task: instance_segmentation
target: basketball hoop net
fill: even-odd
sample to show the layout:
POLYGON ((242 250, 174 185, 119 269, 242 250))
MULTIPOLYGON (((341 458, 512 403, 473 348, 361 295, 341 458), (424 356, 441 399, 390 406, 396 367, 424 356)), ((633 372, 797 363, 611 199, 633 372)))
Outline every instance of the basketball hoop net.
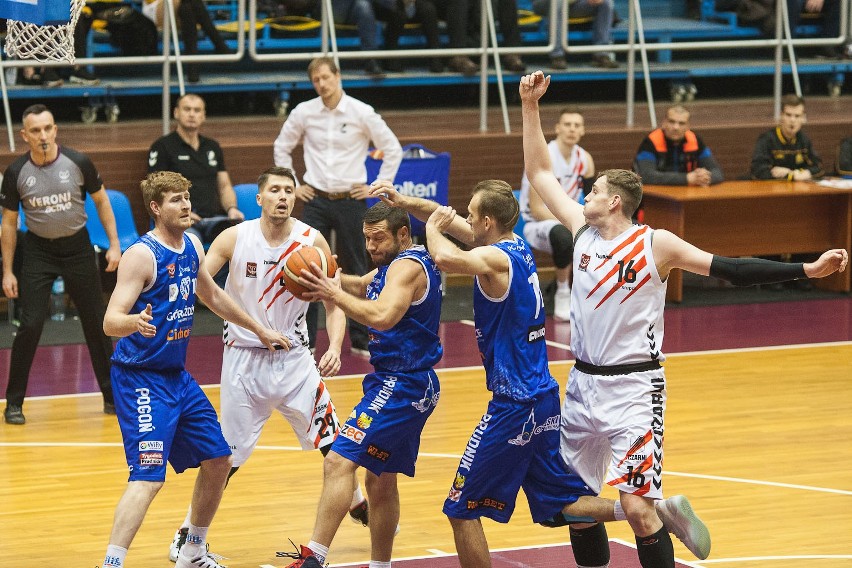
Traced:
POLYGON ((70 0, 70 20, 67 24, 53 25, 39 25, 27 22, 9 19, 7 23, 7 33, 5 43, 5 51, 8 56, 24 60, 35 60, 40 62, 63 61, 73 64, 75 60, 73 35, 78 19, 85 4, 85 0, 70 0))

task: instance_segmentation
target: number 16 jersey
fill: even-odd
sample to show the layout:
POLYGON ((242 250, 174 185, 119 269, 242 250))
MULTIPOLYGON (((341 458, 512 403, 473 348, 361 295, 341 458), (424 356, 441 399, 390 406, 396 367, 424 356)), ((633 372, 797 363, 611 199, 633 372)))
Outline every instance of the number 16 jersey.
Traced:
POLYGON ((612 240, 606 241, 595 227, 585 226, 579 230, 575 239, 571 311, 571 350, 577 359, 597 366, 607 366, 646 362, 654 360, 662 362, 665 358, 661 351, 664 333, 663 311, 665 302, 666 284, 659 276, 652 251, 653 230, 645 225, 634 225, 612 240))

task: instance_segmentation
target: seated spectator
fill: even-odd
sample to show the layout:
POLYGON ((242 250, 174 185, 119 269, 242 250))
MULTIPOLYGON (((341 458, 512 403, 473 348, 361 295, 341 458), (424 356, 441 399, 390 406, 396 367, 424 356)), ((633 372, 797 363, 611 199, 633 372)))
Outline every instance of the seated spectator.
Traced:
MULTIPOLYGON (((592 18, 593 45, 608 46, 612 44, 612 29, 615 12, 613 0, 568 0, 568 18, 592 18)), ((618 68, 614 53, 609 51, 601 51, 593 54, 592 61, 593 66, 604 68, 618 68)), ((568 67, 563 48, 558 41, 550 55, 550 65, 552 69, 563 70, 568 67)), ((534 0, 533 6, 534 12, 546 18, 550 15, 551 0, 534 0)), ((558 4, 556 18, 559 23, 565 17, 562 0, 557 0, 558 4)))
POLYGON ((186 231, 195 233, 206 246, 225 228, 243 220, 244 216, 237 206, 236 194, 225 166, 223 154, 220 145, 214 140, 201 135, 200 130, 206 118, 204 99, 195 94, 187 94, 177 99, 174 116, 177 123, 175 131, 155 141, 150 148, 148 164, 149 172, 168 171, 179 173, 192 183, 190 190, 193 225, 186 231))
POLYGON ((811 141, 801 129, 806 119, 804 99, 795 95, 787 95, 782 98, 782 107, 779 125, 759 136, 755 145, 751 165, 751 175, 753 179, 812 180, 823 176, 822 160, 814 150, 811 141))
MULTIPOLYGON (((827 38, 840 36, 840 0, 786 0, 787 4, 791 31, 796 38, 796 30, 801 21, 803 13, 810 14, 822 13, 823 23, 820 36, 827 38)), ((817 47, 816 56, 836 59, 841 57, 843 53, 842 46, 828 46, 817 47)))
POLYGON ((683 106, 677 105, 668 108, 661 127, 651 132, 640 144, 634 162, 634 171, 640 175, 644 184, 659 185, 682 185, 705 186, 722 182, 725 178, 710 150, 699 136, 689 128, 690 113, 683 106))
MULTIPOLYGON (((554 318, 559 321, 570 321, 570 304, 571 294, 570 279, 573 248, 573 237, 570 231, 556 219, 546 206, 537 192, 531 190, 529 181, 525 171, 522 178, 519 203, 521 214, 525 222, 523 236, 532 248, 552 254, 556 270, 556 291, 554 299, 554 318)), ((567 194, 580 203, 584 203, 584 182, 593 178, 595 171, 594 161, 589 153, 578 145, 584 133, 584 119, 578 110, 567 107, 562 109, 555 127, 556 138, 548 144, 552 169, 567 194)))
MULTIPOLYGON (((516 0, 496 0, 493 5, 498 31, 503 37, 502 47, 517 47, 521 45, 521 37, 518 23, 517 4, 516 0)), ((480 12, 482 3, 478 0, 472 0, 469 5, 468 32, 474 46, 479 46, 481 18, 480 12)), ((501 60, 504 70, 513 73, 525 73, 527 67, 519 55, 502 55, 501 60)))
MULTIPOLYGON (((468 18, 470 11, 469 0, 434 0, 439 19, 446 22, 449 48, 463 49, 468 47, 467 35, 468 31, 468 18)), ((461 73, 465 76, 472 76, 479 72, 479 66, 469 58, 464 56, 455 56, 448 60, 447 65, 450 70, 461 73)), ((470 0, 476 2, 480 0, 470 0)))
MULTIPOLYGON (((220 54, 232 53, 214 25, 203 0, 174 0, 175 11, 183 43, 182 55, 198 55, 198 34, 197 29, 199 25, 214 45, 215 53, 220 54)), ((142 10, 144 14, 156 24, 158 29, 162 28, 165 15, 165 2, 161 0, 145 0, 142 10)), ((200 79, 198 64, 192 64, 186 65, 187 82, 196 84, 200 79)))
POLYGON ((844 177, 852 177, 852 137, 848 137, 842 141, 838 149, 836 168, 837 174, 844 177))
MULTIPOLYGON (((393 18, 387 22, 384 35, 385 39, 385 49, 390 50, 395 50, 399 48, 399 39, 406 23, 413 22, 420 23, 429 49, 438 49, 440 45, 437 10, 435 4, 430 0, 397 0, 395 14, 393 18)), ((386 60, 383 66, 386 70, 394 72, 401 72, 404 68, 402 59, 395 58, 386 60)), ((429 66, 430 71, 434 73, 443 73, 444 65, 442 58, 431 58, 429 66)))
MULTIPOLYGON (((404 24, 404 15, 397 10, 396 0, 332 0, 333 15, 335 24, 347 24, 356 26, 362 51, 372 51, 378 49, 378 41, 377 34, 378 24, 376 20, 380 19, 392 26, 397 26, 401 28, 404 24)), ((370 58, 365 61, 364 70, 368 75, 377 76, 383 76, 382 67, 376 59, 370 58)))

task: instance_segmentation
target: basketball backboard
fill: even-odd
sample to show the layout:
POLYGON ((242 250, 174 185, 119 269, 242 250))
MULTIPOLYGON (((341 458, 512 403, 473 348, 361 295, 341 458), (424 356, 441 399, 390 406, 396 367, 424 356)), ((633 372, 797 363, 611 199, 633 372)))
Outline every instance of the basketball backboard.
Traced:
POLYGON ((58 25, 68 23, 70 19, 70 0, 0 0, 0 18, 15 20, 40 25, 58 25))

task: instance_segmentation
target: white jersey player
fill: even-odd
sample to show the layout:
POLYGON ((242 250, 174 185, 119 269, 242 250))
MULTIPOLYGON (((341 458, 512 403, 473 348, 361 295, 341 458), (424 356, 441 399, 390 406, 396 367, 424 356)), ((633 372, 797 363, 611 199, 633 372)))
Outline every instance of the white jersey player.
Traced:
MULTIPOLYGON (((223 333, 224 350, 221 380, 220 419, 223 433, 233 452, 232 475, 247 461, 257 443, 264 425, 276 409, 289 423, 304 450, 319 449, 325 456, 341 427, 323 377, 336 375, 340 368, 340 354, 345 326, 345 315, 335 304, 325 303, 329 347, 317 365, 309 347, 305 318, 308 302, 298 299, 287 290, 281 273, 289 255, 305 246, 317 246, 330 258, 331 253, 327 241, 317 230, 290 216, 295 204, 295 176, 288 168, 273 167, 265 171, 258 180, 258 203, 261 207, 261 217, 227 229, 215 239, 207 254, 205 265, 209 271, 217 271, 229 261, 229 273, 224 290, 240 307, 265 326, 280 331, 290 342, 289 348, 270 352, 247 330, 231 322, 225 321, 223 333)), ((352 519, 367 525, 367 505, 357 481, 351 509, 352 519)), ((170 558, 176 558, 184 537, 182 528, 176 534, 170 550, 170 558)))
MULTIPOLYGON (((567 197, 554 176, 541 127, 538 102, 551 81, 539 71, 522 77, 519 88, 523 106, 525 167, 533 187, 556 218, 576 236, 571 316, 571 351, 577 356, 562 411, 562 454, 568 465, 593 489, 599 490, 604 482, 619 489, 621 505, 636 536, 638 557, 643 567, 675 565, 673 547, 666 528, 675 533, 702 560, 710 551, 710 533, 694 535, 678 526, 668 526, 668 508, 654 508, 662 493, 662 442, 666 393, 661 350, 665 282, 671 270, 677 268, 745 285, 826 276, 847 266, 848 252, 842 249, 827 251, 814 263, 796 264, 720 257, 701 250, 669 232, 631 223, 643 195, 639 176, 623 169, 602 171, 582 206, 567 197)), ((583 529, 601 531, 602 524, 583 529)))

